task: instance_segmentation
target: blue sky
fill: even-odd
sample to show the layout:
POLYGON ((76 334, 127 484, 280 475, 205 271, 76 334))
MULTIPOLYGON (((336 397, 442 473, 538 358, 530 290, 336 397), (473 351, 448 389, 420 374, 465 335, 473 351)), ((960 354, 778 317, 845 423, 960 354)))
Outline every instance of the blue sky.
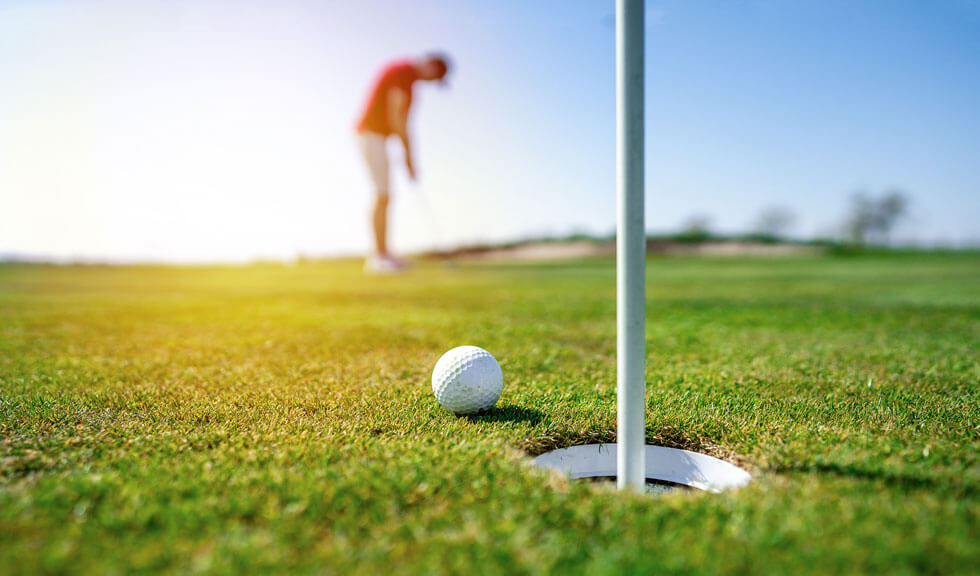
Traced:
MULTIPOLYGON (((0 253, 124 260, 241 260, 366 251, 369 185, 352 139, 352 128, 371 80, 385 60, 442 48, 457 62, 449 90, 419 86, 414 120, 423 192, 441 225, 436 235, 414 188, 396 175, 393 244, 398 249, 580 231, 607 233, 615 226, 614 37, 612 0, 463 2, 455 0, 282 1, 181 0, 0 0, 0 229, 0 253)), ((704 215, 719 232, 746 231, 765 207, 784 206, 797 215, 794 233, 803 237, 836 233, 853 191, 903 187, 913 198, 909 216, 896 235, 905 242, 965 244, 980 241, 980 2, 974 0, 900 1, 666 0, 647 2, 647 222, 652 232, 676 230, 693 216, 704 215)))

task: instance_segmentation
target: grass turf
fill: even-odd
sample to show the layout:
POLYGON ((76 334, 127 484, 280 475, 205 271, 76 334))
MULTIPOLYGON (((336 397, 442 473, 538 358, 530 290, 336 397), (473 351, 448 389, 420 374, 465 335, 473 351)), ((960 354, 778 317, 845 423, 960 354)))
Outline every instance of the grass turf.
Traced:
POLYGON ((692 449, 735 460, 757 476, 747 488, 720 495, 685 493, 645 498, 587 482, 575 483, 526 466, 527 456, 565 445, 615 440, 615 344, 614 261, 607 259, 558 264, 466 265, 453 270, 427 264, 403 277, 363 277, 359 262, 213 268, 0 266, 0 573, 70 572, 510 573, 709 573, 972 572, 980 563, 978 496, 980 432, 980 254, 960 253, 814 257, 774 260, 657 258, 649 263, 647 433, 649 442, 692 449), (505 392, 494 412, 461 419, 443 411, 430 395, 429 372, 442 351, 467 342, 494 352, 505 372, 505 392))

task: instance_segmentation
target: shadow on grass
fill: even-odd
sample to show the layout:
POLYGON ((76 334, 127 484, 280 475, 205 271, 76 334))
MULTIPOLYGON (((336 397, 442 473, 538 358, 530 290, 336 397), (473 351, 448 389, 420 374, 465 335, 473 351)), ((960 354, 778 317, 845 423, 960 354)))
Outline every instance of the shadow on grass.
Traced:
MULTIPOLYGON (((617 436, 614 419, 608 423, 593 428, 551 429, 543 432, 525 442, 523 449, 532 457, 558 449, 581 445, 616 442, 617 436)), ((705 438, 687 434, 682 431, 669 428, 647 429, 646 444, 686 450, 702 453, 722 459, 734 462, 735 455, 729 451, 705 438)))
POLYGON ((875 481, 884 483, 894 487, 909 489, 927 490, 939 493, 951 493, 962 496, 972 496, 978 493, 977 487, 971 483, 950 479, 943 479, 919 476, 884 470, 869 469, 849 464, 821 463, 819 464, 803 464, 778 467, 773 471, 782 473, 822 474, 865 481, 875 481))
POLYGON ((539 424, 545 415, 537 410, 515 405, 508 405, 495 407, 486 412, 477 414, 459 416, 473 422, 526 422, 532 425, 539 424))

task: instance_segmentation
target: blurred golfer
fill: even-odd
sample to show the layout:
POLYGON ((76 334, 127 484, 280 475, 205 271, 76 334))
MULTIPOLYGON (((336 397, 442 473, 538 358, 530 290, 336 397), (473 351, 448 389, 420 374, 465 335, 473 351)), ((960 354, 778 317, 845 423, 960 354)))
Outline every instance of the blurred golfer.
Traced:
POLYGON ((408 175, 414 181, 416 177, 415 161, 411 139, 408 133, 408 118, 412 103, 412 89, 416 81, 444 81, 449 68, 449 61, 444 55, 433 54, 414 61, 399 61, 391 63, 382 70, 369 95, 364 112, 357 127, 357 139, 368 169, 375 193, 372 217, 375 241, 375 254, 366 260, 365 269, 370 272, 396 272, 407 267, 408 263, 392 256, 387 246, 388 212, 390 196, 390 166, 386 143, 389 136, 397 136, 404 149, 405 165, 408 175))

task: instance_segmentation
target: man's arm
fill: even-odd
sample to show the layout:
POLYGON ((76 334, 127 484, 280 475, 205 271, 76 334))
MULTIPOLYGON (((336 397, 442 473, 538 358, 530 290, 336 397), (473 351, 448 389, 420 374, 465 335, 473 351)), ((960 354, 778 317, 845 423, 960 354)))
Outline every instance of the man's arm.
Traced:
POLYGON ((390 88, 388 96, 388 108, 389 124, 392 128, 393 132, 397 135, 403 144, 405 155, 406 168, 411 179, 415 180, 415 171, 411 143, 407 130, 408 108, 408 96, 406 92, 399 88, 390 88))

